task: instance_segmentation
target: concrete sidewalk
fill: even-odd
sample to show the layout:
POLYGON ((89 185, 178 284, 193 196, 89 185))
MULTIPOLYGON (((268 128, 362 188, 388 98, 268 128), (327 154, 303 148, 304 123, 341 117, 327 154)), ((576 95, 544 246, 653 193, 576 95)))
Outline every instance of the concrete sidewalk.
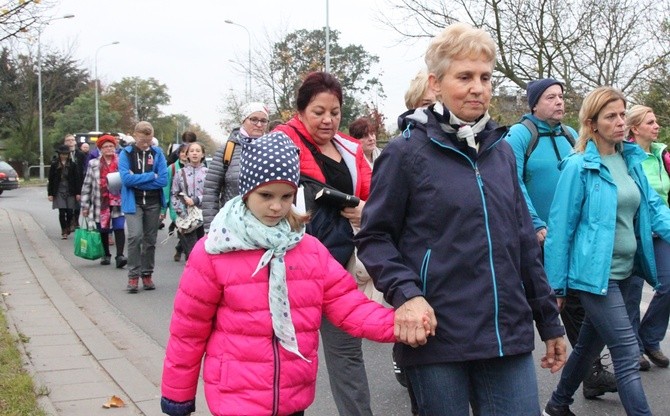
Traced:
MULTIPOLYGON (((40 403, 49 415, 87 416, 160 415, 160 380, 164 350, 114 308, 72 267, 29 214, 9 209, 0 209, 0 250, 2 261, 0 281, 1 304, 12 332, 29 340, 21 343, 25 353, 26 367, 33 376, 37 390, 47 392, 40 403), (119 396, 127 405, 122 408, 103 409, 102 405, 113 395, 119 396)), ((201 408, 207 409, 201 391, 197 400, 201 408)))

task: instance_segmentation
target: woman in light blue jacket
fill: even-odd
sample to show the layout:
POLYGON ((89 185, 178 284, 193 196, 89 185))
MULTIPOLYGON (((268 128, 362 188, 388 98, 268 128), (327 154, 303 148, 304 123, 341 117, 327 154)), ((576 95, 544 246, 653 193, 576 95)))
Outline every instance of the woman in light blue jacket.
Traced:
POLYGON ((631 277, 634 273, 644 277, 654 288, 658 284, 651 231, 670 242, 670 211, 647 181, 641 164, 648 156, 636 144, 624 142, 626 100, 620 92, 610 87, 600 87, 591 92, 584 100, 580 112, 580 132, 574 154, 563 160, 561 173, 550 211, 547 239, 545 245, 545 266, 550 285, 556 293, 560 308, 568 289, 576 291, 586 311, 586 317, 580 331, 578 342, 568 360, 558 385, 544 411, 547 416, 573 416, 569 409, 574 393, 590 369, 591 364, 605 344, 610 350, 620 398, 628 415, 651 415, 639 374, 639 349, 629 316, 629 309, 636 306, 627 301, 633 285, 631 277))

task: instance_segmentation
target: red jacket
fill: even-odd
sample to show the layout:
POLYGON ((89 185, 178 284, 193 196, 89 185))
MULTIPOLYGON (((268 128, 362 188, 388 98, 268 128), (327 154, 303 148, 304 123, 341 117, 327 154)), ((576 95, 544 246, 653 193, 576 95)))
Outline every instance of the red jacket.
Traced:
POLYGON ((299 349, 308 362, 279 346, 273 331, 268 298, 268 266, 251 277, 264 251, 260 250, 238 251, 214 255, 206 253, 203 238, 198 242, 189 257, 176 294, 162 378, 162 395, 172 401, 185 402, 195 398, 201 363, 204 354, 203 376, 209 411, 215 415, 285 415, 306 409, 314 401, 318 363, 319 329, 323 315, 340 328, 356 337, 363 337, 379 342, 394 342, 394 311, 369 300, 358 290, 354 280, 317 239, 306 234, 299 244, 285 254, 289 300, 299 349))
MULTIPOLYGON (((352 176, 354 188, 354 195, 366 201, 369 195, 372 171, 365 158, 362 147, 357 139, 353 138, 342 133, 338 132, 333 139, 334 144, 342 156, 352 176)), ((325 178, 309 148, 303 142, 300 136, 301 135, 318 149, 318 147, 304 125, 296 115, 285 124, 280 125, 275 128, 275 131, 281 131, 287 134, 293 141, 300 150, 300 169, 301 173, 325 183, 325 178)))

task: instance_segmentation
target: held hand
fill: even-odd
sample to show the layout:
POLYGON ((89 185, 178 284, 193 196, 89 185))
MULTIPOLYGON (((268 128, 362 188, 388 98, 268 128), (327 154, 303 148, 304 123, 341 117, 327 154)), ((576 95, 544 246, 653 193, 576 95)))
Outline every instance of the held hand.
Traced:
POLYGON ((161 222, 165 219, 166 215, 165 213, 160 213, 159 216, 159 221, 161 221, 161 222))
POLYGON ((565 297, 557 297, 556 299, 559 312, 562 311, 565 305, 566 300, 565 297))
POLYGON ((549 369, 552 374, 560 370, 565 364, 567 360, 567 349, 563 336, 545 341, 546 347, 546 355, 541 360, 541 368, 549 369))
POLYGON ((547 232, 546 228, 544 228, 537 231, 536 234, 537 239, 540 246, 543 246, 545 241, 547 232))
POLYGON ((433 310, 424 297, 419 296, 411 299, 406 302, 396 310, 395 317, 394 333, 397 340, 413 347, 426 344, 428 335, 435 335, 435 329, 437 325, 437 321, 433 310))
POLYGON ((48 201, 53 202, 53 196, 49 195, 48 197, 48 201))
POLYGON ((82 216, 84 217, 88 217, 89 210, 87 209, 85 209, 81 211, 82 216))
POLYGON ((76 201, 80 201, 81 199, 81 195, 75 195, 75 197, 76 201))
POLYGON ((184 196, 184 201, 187 206, 193 206, 194 204, 194 203, 193 199, 187 196, 184 196))
POLYGON ((356 229, 360 228, 362 212, 363 208, 366 202, 361 200, 359 204, 355 207, 349 207, 345 208, 341 211, 341 215, 348 219, 354 228, 355 227, 356 229))

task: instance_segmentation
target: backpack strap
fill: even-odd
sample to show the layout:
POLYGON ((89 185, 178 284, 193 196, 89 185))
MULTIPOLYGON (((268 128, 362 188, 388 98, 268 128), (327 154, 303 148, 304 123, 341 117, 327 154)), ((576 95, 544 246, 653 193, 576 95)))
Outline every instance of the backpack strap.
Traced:
POLYGON ((225 176, 225 172, 226 173, 232 159, 232 158, 236 143, 232 140, 228 140, 225 147, 223 157, 223 171, 225 176))
MULTIPOLYGON (((530 119, 524 119, 519 123, 526 127, 531 134, 531 137, 524 153, 523 176, 522 176, 525 183, 527 180, 526 167, 529 157, 538 145, 540 137, 550 137, 554 138, 557 136, 554 132, 539 134, 537 127, 530 119)), ((561 124, 561 133, 568 141, 573 148, 576 142, 576 141, 573 135, 565 125, 561 124)), ((555 153, 560 162, 560 154, 555 142, 553 142, 555 153)))
POLYGON ((669 176, 670 174, 670 154, 667 149, 664 149, 661 154, 662 161, 665 169, 669 176))

